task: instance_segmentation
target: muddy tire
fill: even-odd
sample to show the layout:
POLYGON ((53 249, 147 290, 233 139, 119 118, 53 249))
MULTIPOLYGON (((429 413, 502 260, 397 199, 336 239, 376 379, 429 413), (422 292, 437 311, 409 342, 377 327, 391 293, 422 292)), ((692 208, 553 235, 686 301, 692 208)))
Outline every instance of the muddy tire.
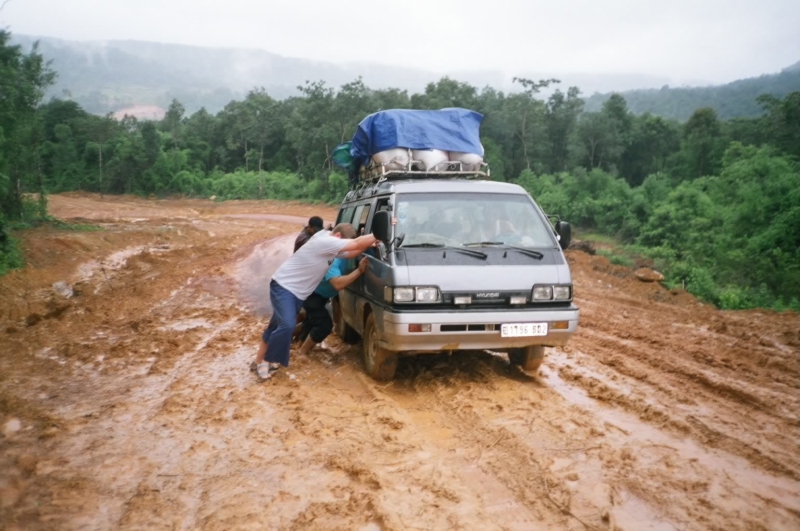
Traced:
POLYGON ((511 364, 520 366, 525 372, 536 372, 544 362, 545 346, 529 346, 529 347, 510 349, 508 351, 508 356, 511 364))
POLYGON ((333 317, 334 331, 345 343, 354 344, 358 342, 359 337, 356 331, 346 323, 342 315, 340 304, 337 297, 331 301, 333 317))
POLYGON ((393 379, 396 371, 398 360, 397 354, 379 346, 377 330, 373 314, 369 314, 365 327, 362 348, 363 348, 365 367, 366 373, 374 379, 381 381, 387 381, 393 379))

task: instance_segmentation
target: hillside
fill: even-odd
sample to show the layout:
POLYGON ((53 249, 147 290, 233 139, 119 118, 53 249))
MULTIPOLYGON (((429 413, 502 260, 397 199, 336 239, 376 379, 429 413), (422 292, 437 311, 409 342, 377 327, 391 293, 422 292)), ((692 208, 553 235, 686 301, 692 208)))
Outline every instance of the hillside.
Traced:
MULTIPOLYGON (((511 76, 497 70, 451 71, 432 72, 418 69, 371 63, 341 64, 286 57, 257 49, 213 48, 138 41, 83 42, 15 35, 12 41, 28 49, 38 39, 41 53, 58 73, 56 84, 48 91, 48 97, 67 94, 89 112, 100 114, 138 106, 155 106, 166 108, 174 97, 179 99, 190 113, 204 107, 215 113, 233 99, 241 99, 253 87, 264 87, 271 96, 282 99, 298 94, 297 87, 308 80, 324 80, 329 86, 338 87, 361 76, 367 86, 377 89, 392 88, 421 93, 426 85, 446 75, 478 87, 490 86, 503 91, 512 90, 511 76)), ((709 106, 716 109, 721 118, 758 116, 762 111, 754 100, 758 95, 766 93, 781 97, 800 88, 800 62, 778 73, 740 80, 718 86, 670 88, 666 78, 634 73, 587 74, 581 73, 564 74, 528 71, 516 72, 518 76, 536 79, 556 77, 561 80, 561 87, 578 86, 584 95, 595 94, 586 99, 586 110, 598 110, 612 92, 623 92, 631 110, 638 114, 647 112, 668 118, 684 120, 697 108, 709 106)))
POLYGON ((65 90, 83 107, 93 113, 100 114, 136 105, 155 105, 166 107, 173 98, 178 98, 190 112, 204 106, 213 113, 233 99, 241 99, 252 87, 263 86, 271 96, 281 99, 297 94, 297 86, 308 80, 323 80, 330 86, 338 87, 361 76, 366 85, 376 89, 393 88, 415 92, 422 92, 426 85, 446 75, 477 87, 489 86, 506 91, 510 89, 513 75, 535 79, 556 77, 562 80, 562 86, 580 86, 584 93, 627 90, 642 87, 658 87, 669 81, 665 78, 633 73, 594 74, 523 71, 510 74, 495 70, 453 71, 445 69, 435 72, 386 64, 364 63, 339 64, 286 57, 257 49, 214 48, 136 41, 81 42, 14 34, 11 40, 27 49, 38 40, 42 54, 59 74, 56 85, 50 89, 49 95, 61 95, 65 90))
MULTIPOLYGON (((721 119, 758 116, 762 114, 762 110, 756 101, 757 95, 768 94, 782 98, 791 92, 800 90, 800 61, 777 73, 739 80, 723 85, 716 86, 671 88, 666 85, 660 89, 643 89, 621 92, 627 102, 628 108, 637 114, 649 113, 667 118, 686 121, 695 109, 705 107, 714 108, 721 119)), ((586 99, 586 111, 599 111, 611 93, 593 95, 586 99)))

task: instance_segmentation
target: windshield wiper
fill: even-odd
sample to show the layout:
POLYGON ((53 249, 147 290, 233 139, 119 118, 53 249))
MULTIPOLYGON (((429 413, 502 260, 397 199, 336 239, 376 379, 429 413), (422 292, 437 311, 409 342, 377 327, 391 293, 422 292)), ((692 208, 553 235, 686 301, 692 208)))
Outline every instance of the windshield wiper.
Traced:
POLYGON ((463 246, 500 246, 510 248, 522 253, 540 260, 543 259, 543 254, 537 251, 523 247, 507 244, 503 242, 493 241, 483 241, 481 242, 476 242, 464 243, 463 246))
POLYGON ((440 248, 446 250, 452 250, 484 259, 488 258, 487 254, 477 250, 458 247, 448 246, 441 244, 426 242, 425 243, 411 244, 402 246, 402 248, 440 248))
POLYGON ((471 246, 476 246, 497 245, 505 245, 504 242, 494 241, 478 241, 480 242, 475 242, 463 243, 462 245, 466 247, 471 246))
POLYGON ((482 259, 487 259, 488 255, 487 254, 477 250, 450 246, 445 248, 448 249, 460 252, 481 258, 482 259))

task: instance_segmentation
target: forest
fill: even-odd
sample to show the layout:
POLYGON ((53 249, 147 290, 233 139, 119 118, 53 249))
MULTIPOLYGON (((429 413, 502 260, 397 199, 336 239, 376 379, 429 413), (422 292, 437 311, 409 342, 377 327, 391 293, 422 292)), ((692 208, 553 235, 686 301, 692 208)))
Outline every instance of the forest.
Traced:
MULTIPOLYGON (((685 122, 696 108, 711 107, 724 119, 759 116, 763 110, 757 97, 766 94, 781 97, 798 90, 798 83, 800 79, 800 61, 777 73, 739 80, 717 86, 691 87, 673 87, 665 86, 659 89, 643 89, 624 91, 622 94, 626 101, 630 110, 635 114, 648 113, 685 122)), ((586 99, 586 110, 599 111, 603 103, 609 98, 609 94, 593 94, 586 99)))
POLYGON ((18 231, 43 223, 53 223, 47 212, 47 194, 78 190, 104 194, 135 194, 147 197, 181 196, 216 199, 278 199, 336 203, 347 190, 347 177, 334 166, 330 153, 336 145, 351 138, 360 120, 371 112, 391 108, 435 109, 464 106, 486 116, 480 132, 493 179, 521 184, 545 210, 571 222, 581 232, 599 233, 615 239, 630 253, 651 258, 673 286, 682 286, 702 299, 725 309, 762 308, 797 310, 800 287, 800 190, 798 179, 800 140, 800 91, 781 98, 760 94, 754 100, 763 113, 757 118, 721 119, 711 107, 693 109, 684 123, 648 114, 635 115, 622 95, 610 95, 596 112, 588 112, 578 87, 559 88, 558 80, 513 79, 520 91, 506 93, 444 78, 413 94, 397 89, 372 90, 360 78, 336 88, 314 80, 299 87, 299 95, 276 101, 262 88, 254 88, 241 100, 232 100, 216 115, 202 109, 189 115, 180 101, 173 100, 163 120, 157 122, 90 114, 69 98, 44 100, 57 75, 34 46, 29 52, 10 44, 10 33, 0 29, 0 274, 22 264, 18 231))

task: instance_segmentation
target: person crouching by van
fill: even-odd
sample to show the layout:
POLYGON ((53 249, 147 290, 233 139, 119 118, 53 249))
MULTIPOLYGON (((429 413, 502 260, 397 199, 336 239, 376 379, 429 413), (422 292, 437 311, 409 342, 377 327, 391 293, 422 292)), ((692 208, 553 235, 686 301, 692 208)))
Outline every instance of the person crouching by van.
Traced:
MULTIPOLYGON (((296 238, 293 252, 295 253, 315 234, 323 229, 323 221, 321 217, 317 216, 309 218, 307 225, 303 228, 296 238)), ((305 311, 301 310, 297 315, 295 332, 293 335, 293 339, 299 332, 301 325, 305 319, 305 311)), ((328 230, 333 229, 330 226, 328 230)))
POLYGON ((315 234, 323 229, 323 221, 321 217, 317 216, 309 217, 308 223, 301 231, 296 238, 294 245, 294 252, 296 252, 315 234))
POLYGON ((304 301, 303 306, 306 312, 306 317, 299 336, 303 342, 299 352, 304 355, 308 355, 312 348, 326 339, 333 329, 333 322, 326 306, 331 299, 337 296, 339 291, 351 284, 363 274, 368 264, 367 260, 363 259, 355 269, 349 273, 345 274, 347 267, 347 260, 338 257, 330 267, 325 276, 312 294, 304 301))
POLYGON ((269 379, 281 366, 288 367, 289 363, 291 338, 298 314, 305 299, 311 295, 323 278, 335 258, 353 258, 376 244, 376 238, 371 234, 355 238, 355 229, 349 224, 339 224, 331 231, 320 231, 315 234, 295 253, 284 262, 273 275, 270 284, 270 298, 273 312, 268 325, 263 334, 255 360, 250 366, 262 380, 269 379))

